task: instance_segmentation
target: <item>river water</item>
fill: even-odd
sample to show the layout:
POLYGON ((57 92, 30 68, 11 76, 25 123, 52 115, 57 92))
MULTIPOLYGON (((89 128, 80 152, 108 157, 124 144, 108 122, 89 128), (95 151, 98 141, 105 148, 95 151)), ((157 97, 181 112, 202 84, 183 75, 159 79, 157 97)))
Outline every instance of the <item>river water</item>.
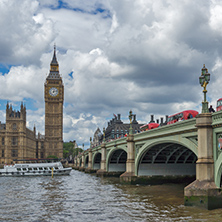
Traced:
POLYGON ((183 195, 184 185, 175 185, 171 184, 150 186, 128 185, 123 185, 119 183, 119 178, 100 178, 96 176, 73 170, 70 176, 46 177, 0 177, 0 221, 30 221, 34 222, 43 221, 85 221, 95 222, 98 221, 112 221, 116 222, 123 221, 129 222, 140 221, 208 221, 222 221, 222 209, 209 211, 193 207, 185 207, 183 204, 183 195))

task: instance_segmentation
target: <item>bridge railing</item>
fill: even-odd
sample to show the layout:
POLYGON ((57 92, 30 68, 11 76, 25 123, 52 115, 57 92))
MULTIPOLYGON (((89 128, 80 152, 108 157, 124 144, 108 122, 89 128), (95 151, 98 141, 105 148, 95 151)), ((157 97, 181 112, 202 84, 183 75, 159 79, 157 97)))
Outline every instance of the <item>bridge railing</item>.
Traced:
POLYGON ((192 119, 182 121, 172 124, 163 126, 137 134, 134 135, 134 139, 135 141, 139 140, 143 140, 154 137, 166 136, 170 134, 170 135, 174 134, 178 134, 185 131, 189 132, 196 131, 197 131, 197 129, 195 125, 196 123, 196 118, 192 118, 192 119))
POLYGON ((222 124, 222 111, 220 111, 212 113, 212 124, 213 128, 219 126, 221 126, 222 124))

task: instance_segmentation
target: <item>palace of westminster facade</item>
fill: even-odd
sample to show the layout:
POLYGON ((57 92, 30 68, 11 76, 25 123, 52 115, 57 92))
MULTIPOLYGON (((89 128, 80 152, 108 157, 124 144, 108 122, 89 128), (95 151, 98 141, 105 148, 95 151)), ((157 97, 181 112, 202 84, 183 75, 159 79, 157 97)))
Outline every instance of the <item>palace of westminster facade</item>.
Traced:
POLYGON ((49 156, 53 155, 59 158, 63 158, 63 113, 64 91, 64 87, 62 79, 59 73, 59 65, 57 61, 55 47, 54 52, 52 60, 50 66, 50 71, 46 79, 44 86, 45 112, 45 135, 41 135, 40 133, 36 134, 35 125, 32 131, 26 127, 26 108, 22 103, 19 111, 13 110, 12 106, 7 103, 6 108, 6 123, 0 123, 0 164, 11 164, 14 160, 23 159, 46 158, 49 156))

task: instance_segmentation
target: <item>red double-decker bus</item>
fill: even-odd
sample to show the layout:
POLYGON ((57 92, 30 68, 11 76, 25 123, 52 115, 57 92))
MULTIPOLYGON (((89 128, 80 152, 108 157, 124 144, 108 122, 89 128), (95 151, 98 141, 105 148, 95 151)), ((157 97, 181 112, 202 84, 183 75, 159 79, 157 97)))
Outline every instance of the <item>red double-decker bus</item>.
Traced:
POLYGON ((218 111, 222 110, 222 98, 218 99, 217 102, 216 111, 218 111))
POLYGON ((147 124, 146 124, 140 127, 141 132, 146 131, 152 129, 154 129, 160 126, 159 125, 158 123, 149 123, 147 124))
POLYGON ((173 115, 170 115, 168 118, 167 124, 170 125, 168 124, 172 124, 176 122, 186 120, 192 118, 194 118, 198 113, 197 111, 193 110, 187 110, 180 112, 173 115))

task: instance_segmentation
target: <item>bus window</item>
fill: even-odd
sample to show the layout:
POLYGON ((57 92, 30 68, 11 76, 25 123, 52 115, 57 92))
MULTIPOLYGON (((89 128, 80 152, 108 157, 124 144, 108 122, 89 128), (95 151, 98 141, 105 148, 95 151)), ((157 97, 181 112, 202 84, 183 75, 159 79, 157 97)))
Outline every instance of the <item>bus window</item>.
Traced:
POLYGON ((218 111, 222 110, 222 98, 218 99, 217 102, 216 111, 218 111))

